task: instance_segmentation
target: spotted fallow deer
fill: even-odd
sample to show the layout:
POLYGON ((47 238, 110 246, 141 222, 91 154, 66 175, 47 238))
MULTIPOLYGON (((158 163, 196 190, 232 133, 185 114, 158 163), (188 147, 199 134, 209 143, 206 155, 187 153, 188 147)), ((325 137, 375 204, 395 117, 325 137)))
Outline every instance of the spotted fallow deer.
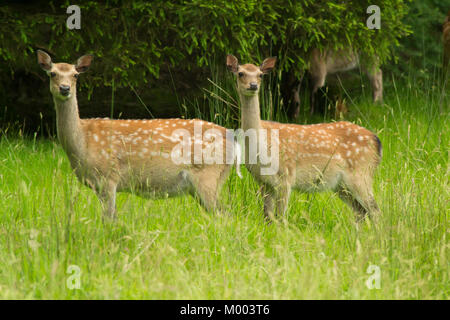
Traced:
MULTIPOLYGON (((360 62, 360 58, 358 54, 351 50, 338 50, 340 51, 325 50, 321 52, 319 49, 314 49, 310 52, 308 73, 310 74, 311 89, 310 110, 311 114, 314 113, 315 99, 318 89, 324 86, 327 75, 351 70, 359 66, 360 62)), ((373 102, 381 102, 383 98, 383 90, 382 71, 376 59, 369 64, 362 67, 371 82, 373 102)), ((294 113, 298 115, 298 110, 294 113)), ((296 108, 300 108, 298 104, 296 108)), ((294 94, 299 94, 294 92, 294 94)))
POLYGON ((227 55, 227 68, 237 76, 237 91, 240 97, 241 109, 241 123, 243 131, 252 130, 267 130, 263 137, 273 137, 268 131, 278 130, 278 138, 264 141, 268 144, 267 149, 272 150, 276 147, 279 153, 278 172, 272 175, 261 175, 261 163, 258 159, 255 164, 248 164, 249 141, 245 141, 245 158, 246 166, 253 176, 262 186, 264 198, 264 211, 267 219, 272 219, 278 214, 284 214, 287 208, 291 190, 294 188, 304 192, 312 192, 326 190, 337 191, 340 198, 350 205, 357 214, 358 221, 367 215, 376 216, 379 210, 373 195, 372 185, 374 172, 381 160, 381 143, 377 136, 363 127, 347 122, 340 122, 309 125, 286 124, 260 120, 260 107, 258 94, 263 74, 269 73, 275 66, 276 58, 266 58, 260 66, 249 64, 239 65, 237 58, 232 55, 227 55))
POLYGON ((208 164, 192 161, 182 162, 174 161, 171 152, 181 141, 172 133, 178 129, 187 130, 191 138, 187 142, 189 150, 197 144, 202 148, 206 141, 194 131, 194 126, 201 126, 204 130, 213 129, 212 138, 223 139, 223 149, 230 146, 230 139, 226 139, 225 128, 202 120, 165 119, 141 120, 80 119, 78 109, 76 94, 76 86, 78 75, 88 69, 93 59, 93 55, 85 55, 79 58, 76 64, 52 63, 51 57, 45 52, 37 50, 38 64, 50 76, 50 88, 56 111, 58 138, 70 161, 72 167, 79 180, 93 189, 97 194, 102 204, 104 218, 114 218, 116 214, 116 191, 130 191, 143 196, 163 197, 175 195, 186 192, 196 195, 207 210, 215 210, 217 203, 217 199, 220 188, 229 173, 232 162, 225 160, 220 164, 208 164))

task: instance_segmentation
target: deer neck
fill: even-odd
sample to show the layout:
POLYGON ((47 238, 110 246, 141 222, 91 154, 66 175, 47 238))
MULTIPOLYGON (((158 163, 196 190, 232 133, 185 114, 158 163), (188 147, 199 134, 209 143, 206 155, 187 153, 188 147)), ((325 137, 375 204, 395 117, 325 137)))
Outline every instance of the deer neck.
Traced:
POLYGON ((56 98, 54 100, 56 110, 57 124, 57 130, 58 138, 63 148, 71 161, 75 159, 81 160, 84 153, 85 145, 85 138, 82 130, 81 121, 79 117, 76 95, 74 94, 68 99, 63 101, 56 98))
POLYGON ((260 129, 261 127, 260 111, 259 100, 258 95, 251 96, 247 96, 240 94, 241 108, 241 123, 243 131, 250 129, 260 129))

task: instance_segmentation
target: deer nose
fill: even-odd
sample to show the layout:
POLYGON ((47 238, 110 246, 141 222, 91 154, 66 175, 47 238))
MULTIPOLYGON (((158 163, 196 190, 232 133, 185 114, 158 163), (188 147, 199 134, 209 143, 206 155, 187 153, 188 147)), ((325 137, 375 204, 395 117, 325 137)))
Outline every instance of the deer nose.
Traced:
POLYGON ((70 90, 70 86, 64 85, 60 85, 59 88, 61 94, 65 96, 67 96, 69 94, 70 90))
POLYGON ((258 88, 258 87, 257 83, 250 83, 249 91, 250 90, 257 90, 258 88))

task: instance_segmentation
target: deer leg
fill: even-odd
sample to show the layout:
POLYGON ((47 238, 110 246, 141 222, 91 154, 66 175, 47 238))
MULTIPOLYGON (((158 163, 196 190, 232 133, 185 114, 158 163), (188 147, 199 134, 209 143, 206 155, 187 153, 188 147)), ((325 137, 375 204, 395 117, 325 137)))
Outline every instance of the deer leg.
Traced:
POLYGON ((210 181, 203 183, 197 182, 195 178, 190 180, 193 187, 193 193, 194 197, 198 198, 198 199, 207 212, 212 212, 216 209, 218 192, 217 191, 217 186, 214 182, 210 181))
POLYGON ((294 85, 292 89, 293 105, 293 111, 292 115, 293 119, 297 119, 299 115, 300 109, 300 102, 301 104, 300 97, 300 92, 302 83, 305 73, 305 71, 303 71, 298 81, 298 83, 294 83, 294 85))
POLYGON ((373 100, 375 102, 381 102, 383 98, 383 88, 382 71, 379 67, 375 66, 371 68, 371 69, 367 74, 371 83, 373 100))
POLYGON ((372 219, 377 219, 380 213, 379 208, 373 195, 371 183, 365 182, 360 183, 356 183, 346 184, 338 190, 339 197, 345 202, 351 206, 357 215, 357 222, 364 220, 367 215, 372 219))
POLYGON ((263 185, 264 208, 265 218, 269 222, 274 220, 278 216, 284 216, 286 212, 288 205, 291 190, 290 186, 279 186, 275 188, 267 185, 263 185))
POLYGON ((316 101, 315 96, 319 88, 324 86, 327 73, 326 57, 317 50, 313 50, 310 63, 309 72, 310 76, 311 92, 310 103, 311 101, 310 110, 311 116, 314 112, 315 105, 316 101))
POLYGON ((283 103, 286 113, 292 118, 297 118, 299 113, 300 105, 300 99, 299 94, 300 84, 304 75, 303 71, 299 79, 296 78, 293 72, 282 72, 282 79, 280 87, 280 91, 283 103))
POLYGON ((277 205, 277 215, 282 216, 284 217, 286 213, 288 207, 289 197, 290 199, 291 188, 289 185, 285 185, 277 188, 276 207, 277 205))
POLYGON ((103 219, 110 219, 112 220, 116 219, 116 194, 117 184, 111 181, 105 181, 97 191, 97 193, 101 203, 103 211, 103 219))
POLYGON ((310 107, 310 114, 312 115, 314 112, 316 102, 316 98, 317 92, 320 88, 324 86, 326 77, 326 70, 321 68, 320 68, 313 74, 311 74, 311 88, 312 86, 310 101, 311 106, 310 107))
POLYGON ((293 98, 294 108, 293 115, 293 119, 297 119, 299 115, 300 109, 300 89, 301 85, 299 82, 299 84, 295 86, 292 90, 293 94, 293 98))
POLYGON ((218 208, 217 201, 219 192, 232 166, 227 165, 223 165, 219 171, 217 168, 212 167, 208 167, 202 170, 185 174, 187 181, 191 184, 194 195, 199 198, 200 202, 207 211, 214 211, 218 208))
POLYGON ((269 186, 267 185, 263 185, 262 192, 264 200, 264 208, 265 220, 270 223, 271 221, 275 220, 274 210, 275 204, 275 200, 274 193, 273 189, 269 186))
POLYGON ((367 215, 367 211, 358 201, 349 190, 343 188, 338 191, 338 194, 342 201, 349 205, 353 210, 356 214, 356 218, 357 222, 364 220, 365 216, 367 215))

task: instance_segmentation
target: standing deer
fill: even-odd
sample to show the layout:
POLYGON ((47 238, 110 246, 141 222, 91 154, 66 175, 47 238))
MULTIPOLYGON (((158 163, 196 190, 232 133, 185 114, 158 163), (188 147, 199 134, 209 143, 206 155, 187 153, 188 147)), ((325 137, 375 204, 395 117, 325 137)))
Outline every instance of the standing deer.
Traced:
POLYGON ((80 119, 78 109, 76 94, 76 85, 78 76, 89 68, 93 59, 93 55, 85 55, 79 58, 75 65, 64 63, 52 63, 51 57, 45 52, 37 50, 38 65, 50 76, 50 88, 56 111, 58 138, 70 161, 72 167, 79 180, 93 189, 97 194, 102 204, 104 217, 111 218, 116 217, 116 191, 132 191, 142 195, 171 196, 186 192, 197 195, 206 210, 215 210, 217 203, 217 199, 220 188, 230 171, 229 161, 222 161, 226 164, 195 164, 194 160, 189 163, 176 164, 171 158, 170 151, 180 142, 172 134, 174 130, 182 129, 192 133, 189 145, 206 143, 194 135, 194 125, 201 125, 205 129, 214 129, 217 134, 217 139, 222 139, 223 146, 230 147, 231 139, 226 139, 225 128, 200 120, 166 119, 142 120, 80 119))
MULTIPOLYGON (((358 67, 360 64, 360 58, 358 54, 351 50, 341 50, 337 51, 327 50, 321 51, 316 48, 310 51, 308 62, 309 62, 308 72, 310 76, 311 89, 310 96, 310 113, 313 114, 315 108, 317 91, 324 86, 327 75, 351 70, 358 67)), ((376 102, 381 102, 383 98, 383 89, 382 72, 376 59, 369 64, 363 66, 363 69, 368 76, 371 84, 373 101, 376 102)), ((299 82, 292 91, 294 107, 293 115, 296 119, 299 113, 300 103, 299 93, 301 82, 303 77, 302 76, 299 82)))
MULTIPOLYGON (((241 104, 241 123, 243 131, 252 130, 278 131, 278 139, 268 139, 264 142, 268 144, 267 149, 272 150, 279 150, 278 172, 272 175, 261 175, 261 161, 256 161, 256 164, 248 164, 249 148, 249 143, 245 140, 245 160, 246 166, 253 176, 262 186, 264 198, 264 210, 266 219, 272 219, 277 214, 283 215, 287 208, 291 189, 295 188, 305 192, 312 192, 326 190, 337 191, 340 198, 350 205, 357 214, 358 221, 368 214, 372 216, 378 214, 379 210, 373 195, 372 184, 374 172, 381 160, 381 143, 377 136, 368 130, 348 122, 342 122, 307 125, 285 124, 261 120, 258 94, 263 74, 269 73, 275 66, 276 58, 266 58, 259 67, 252 64, 239 65, 237 58, 232 55, 227 55, 227 68, 235 74, 237 79, 237 89, 241 104)), ((273 135, 267 133, 258 137, 268 137, 273 135)))

